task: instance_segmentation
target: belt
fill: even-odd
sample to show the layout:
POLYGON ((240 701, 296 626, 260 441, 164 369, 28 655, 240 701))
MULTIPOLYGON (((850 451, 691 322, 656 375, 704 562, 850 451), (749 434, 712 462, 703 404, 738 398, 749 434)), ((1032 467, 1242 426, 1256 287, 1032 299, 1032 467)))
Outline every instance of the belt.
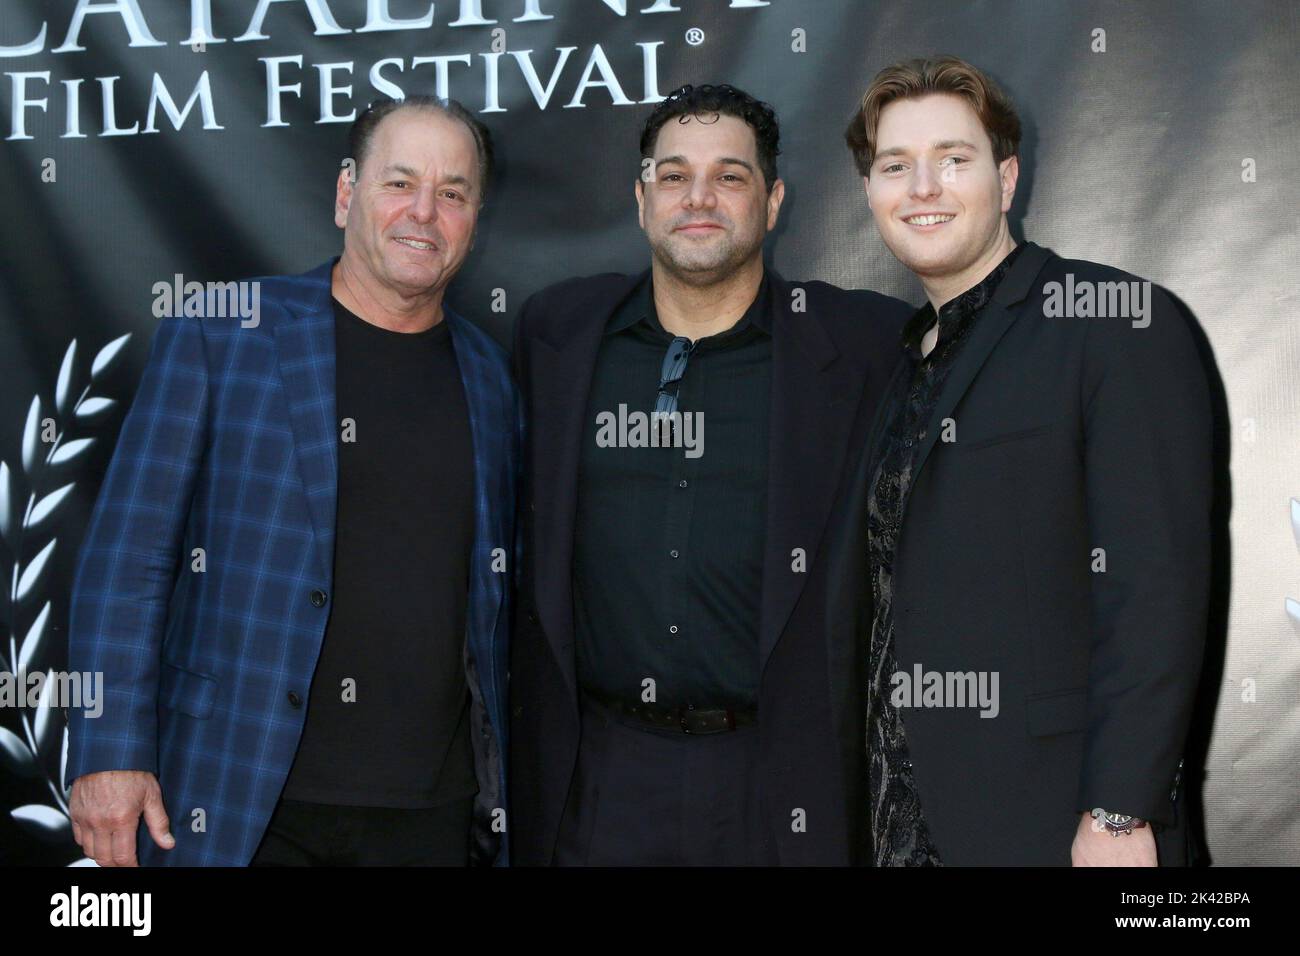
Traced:
POLYGON ((673 707, 652 703, 640 702, 630 703, 625 700, 583 690, 582 695, 586 700, 614 713, 631 718, 648 726, 698 735, 718 733, 734 730, 738 727, 757 724, 757 708, 706 708, 693 705, 673 707))

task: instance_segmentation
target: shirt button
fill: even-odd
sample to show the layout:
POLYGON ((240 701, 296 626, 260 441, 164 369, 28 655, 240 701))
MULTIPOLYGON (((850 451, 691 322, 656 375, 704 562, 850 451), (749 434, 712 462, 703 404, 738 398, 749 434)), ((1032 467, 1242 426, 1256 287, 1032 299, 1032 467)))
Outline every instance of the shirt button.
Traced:
POLYGON ((909 437, 905 439, 904 446, 910 448, 914 444, 913 438, 909 437))
POLYGON ((688 481, 684 479, 679 481, 678 486, 680 488, 686 488, 688 485, 688 481))
POLYGON ((674 634, 678 633, 678 627, 675 625, 671 625, 669 628, 670 633, 674 634))
POLYGON ((913 767, 912 761, 908 760, 904 760, 902 763, 902 767, 906 770, 910 771, 913 767))
POLYGON ((318 608, 322 607, 326 604, 327 598, 325 592, 319 589, 315 589, 311 592, 310 597, 311 603, 318 608))
POLYGON ((289 691, 287 697, 289 703, 296 708, 301 706, 302 700, 299 694, 293 691, 289 691))
POLYGON ((675 559, 679 557, 679 550, 670 550, 669 554, 671 558, 675 559))

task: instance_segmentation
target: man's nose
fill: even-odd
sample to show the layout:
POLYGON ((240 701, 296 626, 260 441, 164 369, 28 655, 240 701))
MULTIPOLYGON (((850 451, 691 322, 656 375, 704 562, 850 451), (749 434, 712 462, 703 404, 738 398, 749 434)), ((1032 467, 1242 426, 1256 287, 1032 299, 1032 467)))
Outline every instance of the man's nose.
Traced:
POLYGON ((425 185, 420 187, 412 198, 409 208, 408 213, 413 220, 420 223, 429 223, 437 220, 437 198, 435 186, 425 185))
POLYGON ((684 198, 683 203, 687 208, 712 208, 716 206, 716 194, 712 182, 705 177, 697 177, 693 181, 689 190, 684 198))
POLYGON ((915 198, 932 198, 940 194, 943 190, 940 173, 927 163, 917 163, 910 181, 909 194, 915 198))

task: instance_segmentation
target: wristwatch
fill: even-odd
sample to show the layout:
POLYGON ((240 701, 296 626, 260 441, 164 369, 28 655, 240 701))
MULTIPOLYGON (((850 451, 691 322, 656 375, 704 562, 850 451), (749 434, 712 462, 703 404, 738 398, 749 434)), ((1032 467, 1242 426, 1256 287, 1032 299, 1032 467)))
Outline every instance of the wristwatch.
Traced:
POLYGON ((1092 809, 1091 814, 1101 827, 1107 830, 1115 837, 1125 834, 1129 834, 1135 829, 1141 828, 1147 825, 1145 821, 1133 816, 1106 810, 1100 807, 1092 809))

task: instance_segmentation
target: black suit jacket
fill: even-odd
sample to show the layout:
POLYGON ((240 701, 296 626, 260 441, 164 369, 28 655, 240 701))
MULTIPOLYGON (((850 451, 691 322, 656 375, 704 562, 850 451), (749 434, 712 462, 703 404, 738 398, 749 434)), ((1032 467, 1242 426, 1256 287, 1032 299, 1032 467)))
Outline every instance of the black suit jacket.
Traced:
MULTIPOLYGON (((1067 260, 1029 242, 979 315, 942 389, 918 455, 895 558, 895 646, 899 671, 998 672, 1000 707, 996 718, 981 718, 977 708, 905 708, 903 718, 924 814, 941 857, 948 864, 1068 864, 1079 812, 1098 806, 1170 825, 1156 834, 1162 864, 1185 863, 1185 822, 1174 782, 1187 732, 1205 639, 1210 564, 1211 416, 1207 379, 1186 320, 1165 292, 1150 285, 1150 325, 1135 328, 1130 318, 1049 317, 1043 308, 1054 283, 1134 282, 1137 277, 1095 263, 1067 260), (944 418, 955 422, 955 441, 941 441, 944 418)), ((867 454, 860 455, 838 535, 827 550, 842 572, 831 591, 832 614, 853 614, 861 642, 870 636, 870 603, 858 592, 866 574, 866 503, 884 411, 873 425, 867 454)))
MULTIPOLYGON (((861 784, 864 743, 859 653, 848 621, 835 628, 827 616, 828 564, 820 552, 833 503, 845 490, 851 449, 861 448, 882 389, 897 356, 899 328, 912 311, 905 303, 868 291, 846 291, 821 282, 789 283, 770 269, 773 348, 767 523, 758 649, 762 666, 759 691, 761 779, 773 835, 783 864, 847 864, 859 860, 866 803, 861 784), (795 549, 804 549, 807 570, 795 571, 795 549)), ((579 736, 571 573, 577 473, 590 383, 605 323, 646 274, 608 274, 562 282, 531 296, 516 323, 514 358, 529 421, 525 458, 524 555, 520 601, 512 644, 511 821, 512 864, 550 864, 576 760, 579 736)))

